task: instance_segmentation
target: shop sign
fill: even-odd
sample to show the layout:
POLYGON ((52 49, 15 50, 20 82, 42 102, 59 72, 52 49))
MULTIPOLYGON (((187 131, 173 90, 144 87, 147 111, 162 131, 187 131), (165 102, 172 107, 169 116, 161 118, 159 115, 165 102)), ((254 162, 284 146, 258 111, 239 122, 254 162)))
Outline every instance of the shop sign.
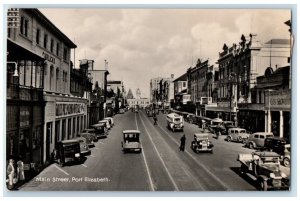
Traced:
POLYGON ((42 54, 45 59, 50 62, 54 64, 55 64, 55 58, 53 57, 47 53, 43 52, 42 54))
POLYGON ((267 110, 270 106, 270 109, 290 109, 290 105, 291 99, 290 91, 289 90, 287 91, 274 91, 266 92, 265 101, 265 107, 267 110))
POLYGON ((83 103, 57 103, 56 106, 56 117, 60 117, 73 115, 80 114, 84 114, 85 110, 85 104, 83 103))

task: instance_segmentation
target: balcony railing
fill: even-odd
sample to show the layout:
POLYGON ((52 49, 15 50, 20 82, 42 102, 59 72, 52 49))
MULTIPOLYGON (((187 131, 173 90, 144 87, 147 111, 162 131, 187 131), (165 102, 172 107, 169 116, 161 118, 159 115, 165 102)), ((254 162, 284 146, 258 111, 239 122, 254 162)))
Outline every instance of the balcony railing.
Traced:
POLYGON ((42 101, 43 99, 43 89, 41 88, 34 88, 26 86, 22 86, 14 84, 8 84, 7 87, 7 99, 21 100, 28 101, 42 101))

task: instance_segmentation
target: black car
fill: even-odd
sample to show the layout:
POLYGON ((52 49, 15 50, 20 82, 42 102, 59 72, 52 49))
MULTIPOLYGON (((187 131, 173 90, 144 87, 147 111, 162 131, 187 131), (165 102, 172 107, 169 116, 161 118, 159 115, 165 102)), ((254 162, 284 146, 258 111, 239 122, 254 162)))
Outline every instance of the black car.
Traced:
POLYGON ((264 148, 262 149, 272 151, 278 153, 276 154, 284 155, 285 145, 287 144, 287 140, 284 138, 273 136, 275 137, 268 137, 265 139, 264 148))

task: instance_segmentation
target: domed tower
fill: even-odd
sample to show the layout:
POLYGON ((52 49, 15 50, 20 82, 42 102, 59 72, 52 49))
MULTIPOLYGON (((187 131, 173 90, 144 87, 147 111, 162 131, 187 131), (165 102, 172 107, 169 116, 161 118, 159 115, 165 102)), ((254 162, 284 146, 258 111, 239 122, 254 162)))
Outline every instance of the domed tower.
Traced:
POLYGON ((136 98, 139 99, 141 98, 141 92, 139 88, 136 90, 136 98))

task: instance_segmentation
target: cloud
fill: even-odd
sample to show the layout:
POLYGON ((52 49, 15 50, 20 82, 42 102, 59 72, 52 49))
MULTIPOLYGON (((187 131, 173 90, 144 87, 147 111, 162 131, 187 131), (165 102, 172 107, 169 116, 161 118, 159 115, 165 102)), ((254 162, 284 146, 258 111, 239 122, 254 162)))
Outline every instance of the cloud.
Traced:
POLYGON ((250 32, 257 34, 259 39, 264 42, 272 38, 286 38, 289 36, 288 27, 283 23, 290 18, 290 10, 268 9, 235 9, 233 10, 221 9, 105 9, 40 9, 44 14, 64 33, 77 44, 76 55, 76 61, 85 58, 95 60, 95 69, 104 69, 104 60, 106 59, 109 63, 110 78, 116 80, 122 80, 127 90, 130 88, 134 91, 139 87, 144 94, 149 94, 149 82, 151 78, 161 76, 169 76, 174 73, 176 78, 184 73, 188 67, 196 63, 197 58, 205 59, 209 58, 212 65, 218 58, 218 54, 222 49, 224 43, 231 45, 239 42, 241 34, 248 36, 250 32))

